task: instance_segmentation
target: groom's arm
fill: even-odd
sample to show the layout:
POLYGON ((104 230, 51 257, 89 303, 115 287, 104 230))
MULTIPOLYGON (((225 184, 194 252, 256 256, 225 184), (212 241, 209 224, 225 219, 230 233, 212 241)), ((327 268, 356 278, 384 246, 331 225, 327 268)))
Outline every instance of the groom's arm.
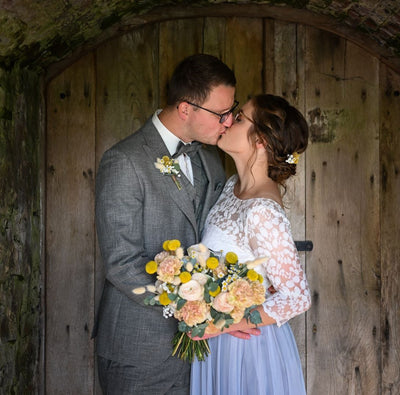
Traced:
POLYGON ((120 291, 136 302, 143 305, 144 295, 135 295, 132 290, 154 282, 144 269, 145 265, 149 260, 144 247, 143 230, 143 194, 140 181, 135 171, 132 161, 122 152, 112 149, 104 154, 100 164, 96 180, 96 225, 99 245, 106 273, 106 278, 120 291))

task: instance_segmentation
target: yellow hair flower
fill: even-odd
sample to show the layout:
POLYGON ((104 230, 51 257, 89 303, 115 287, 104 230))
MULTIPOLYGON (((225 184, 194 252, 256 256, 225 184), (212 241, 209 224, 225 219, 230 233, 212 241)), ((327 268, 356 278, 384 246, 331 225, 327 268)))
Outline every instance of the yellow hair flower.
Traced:
POLYGON ((175 239, 173 240, 169 240, 168 243, 168 250, 173 251, 177 250, 181 245, 180 241, 175 239))
POLYGON ((252 281, 254 281, 258 280, 259 275, 258 274, 255 270, 251 269, 247 272, 247 277, 252 281))
POLYGON ((263 284, 264 278, 260 273, 258 276, 258 280, 261 284, 262 282, 263 284))
POLYGON ((214 297, 218 295, 221 291, 221 289, 219 285, 218 287, 215 291, 211 291, 209 292, 210 296, 214 297))
POLYGON ((165 306, 169 304, 170 304, 171 300, 169 299, 168 294, 167 292, 163 292, 159 297, 159 301, 161 305, 165 306))
POLYGON ((301 156, 296 152, 293 153, 289 155, 287 155, 286 163, 293 164, 297 164, 299 160, 299 156, 301 156))
POLYGON ((236 253, 232 252, 228 252, 226 255, 225 259, 228 264, 233 264, 237 263, 238 259, 238 257, 236 253))
POLYGON ((214 257, 211 257, 207 259, 206 264, 208 268, 212 270, 218 267, 219 263, 218 259, 214 257))
POLYGON ((182 283, 186 283, 191 280, 192 277, 190 273, 185 271, 185 272, 180 273, 179 276, 180 279, 182 283))
POLYGON ((145 269, 148 274, 152 274, 156 273, 158 265, 157 264, 155 261, 150 261, 146 264, 145 269))

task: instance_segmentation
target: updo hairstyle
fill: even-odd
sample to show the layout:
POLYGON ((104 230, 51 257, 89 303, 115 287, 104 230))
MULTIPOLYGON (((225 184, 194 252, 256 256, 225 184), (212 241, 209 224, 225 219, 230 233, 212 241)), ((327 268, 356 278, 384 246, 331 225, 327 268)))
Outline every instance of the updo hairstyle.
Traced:
POLYGON ((308 126, 306 121, 302 114, 282 97, 269 94, 255 95, 251 100, 254 108, 252 116, 254 123, 254 127, 249 129, 250 136, 254 141, 258 139, 263 140, 268 156, 268 176, 274 181, 282 185, 291 176, 296 174, 296 164, 286 162, 289 156, 295 153, 300 154, 306 150, 308 143, 308 126))

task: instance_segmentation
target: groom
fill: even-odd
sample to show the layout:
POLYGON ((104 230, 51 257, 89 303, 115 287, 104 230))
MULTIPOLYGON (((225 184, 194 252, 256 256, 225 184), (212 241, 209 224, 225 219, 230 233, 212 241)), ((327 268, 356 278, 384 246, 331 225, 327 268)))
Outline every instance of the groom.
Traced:
POLYGON ((99 166, 96 183, 96 224, 100 249, 106 272, 106 278, 94 332, 96 339, 100 383, 104 394, 114 394, 185 395, 189 393, 190 365, 171 355, 172 350, 171 341, 178 328, 175 318, 165 319, 159 306, 148 306, 143 303, 145 295, 135 295, 131 290, 154 282, 154 278, 145 273, 145 264, 161 251, 163 241, 170 239, 179 239, 185 248, 199 242, 201 230, 210 207, 216 202, 225 182, 225 175, 215 145, 219 137, 233 122, 232 112, 238 103, 234 100, 236 79, 233 72, 216 57, 199 53, 185 59, 176 67, 169 84, 167 105, 162 111, 158 111, 136 132, 114 146, 105 153, 99 166), (174 180, 170 174, 162 174, 154 163, 165 156, 176 157, 180 164, 180 175, 174 180), (190 153, 176 153, 179 144, 191 149, 190 153), (203 143, 189 145, 194 141, 203 143))

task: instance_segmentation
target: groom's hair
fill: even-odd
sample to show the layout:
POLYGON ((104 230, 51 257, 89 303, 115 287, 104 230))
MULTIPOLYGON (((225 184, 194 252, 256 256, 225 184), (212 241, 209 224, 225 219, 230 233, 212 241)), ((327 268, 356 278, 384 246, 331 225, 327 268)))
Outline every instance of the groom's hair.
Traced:
POLYGON ((225 85, 235 87, 236 83, 236 79, 233 71, 228 66, 215 56, 204 54, 195 54, 182 60, 175 69, 168 85, 167 105, 174 105, 187 100, 199 105, 205 102, 213 88, 220 85, 225 85))

